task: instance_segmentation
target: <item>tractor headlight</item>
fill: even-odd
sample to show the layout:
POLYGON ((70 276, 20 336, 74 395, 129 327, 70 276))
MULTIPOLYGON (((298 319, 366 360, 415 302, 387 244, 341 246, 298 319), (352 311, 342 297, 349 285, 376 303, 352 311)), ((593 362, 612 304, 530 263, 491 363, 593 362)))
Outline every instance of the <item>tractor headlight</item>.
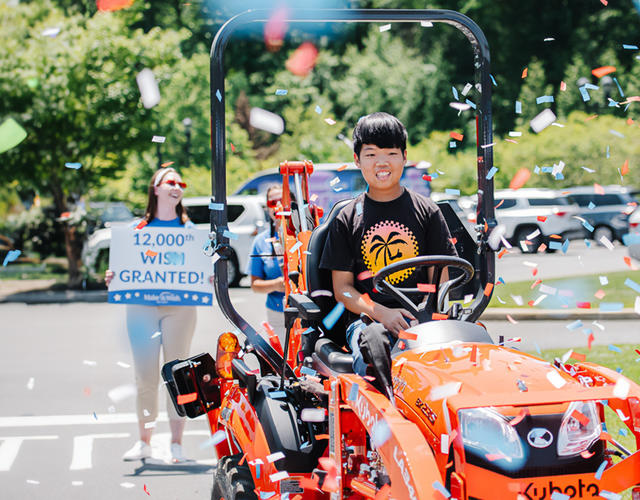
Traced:
POLYGON ((600 437, 601 431, 601 423, 596 405, 593 401, 582 402, 578 401, 571 403, 565 413, 562 422, 559 432, 557 443, 557 452, 559 456, 570 456, 577 455, 587 450, 600 437))
POLYGON ((463 442, 467 451, 483 456, 491 461, 503 459, 500 464, 510 463, 509 468, 517 468, 524 463, 525 457, 523 445, 517 432, 509 423, 507 418, 491 408, 475 408, 471 409, 460 410, 459 417, 463 442))

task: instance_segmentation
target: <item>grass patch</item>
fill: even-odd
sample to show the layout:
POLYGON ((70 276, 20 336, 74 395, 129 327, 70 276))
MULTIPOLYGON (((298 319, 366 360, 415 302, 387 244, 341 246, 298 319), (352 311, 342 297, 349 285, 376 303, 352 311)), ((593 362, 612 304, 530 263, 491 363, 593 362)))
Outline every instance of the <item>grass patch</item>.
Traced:
MULTIPOLYGON (((640 271, 606 273, 608 282, 605 286, 601 283, 598 275, 568 277, 544 280, 541 284, 556 289, 556 294, 548 293, 546 298, 535 307, 547 309, 575 308, 578 302, 589 302, 592 308, 599 308, 601 303, 621 303, 626 307, 633 307, 638 293, 623 283, 629 278, 640 286, 640 271), (599 298, 594 295, 601 290, 605 295, 599 298)), ((527 302, 534 301, 542 295, 539 284, 532 289, 531 287, 538 278, 534 277, 531 281, 516 282, 496 285, 489 307, 530 307, 527 302), (512 296, 521 296, 523 305, 518 305, 512 296), (498 297, 505 303, 499 302, 498 297)))

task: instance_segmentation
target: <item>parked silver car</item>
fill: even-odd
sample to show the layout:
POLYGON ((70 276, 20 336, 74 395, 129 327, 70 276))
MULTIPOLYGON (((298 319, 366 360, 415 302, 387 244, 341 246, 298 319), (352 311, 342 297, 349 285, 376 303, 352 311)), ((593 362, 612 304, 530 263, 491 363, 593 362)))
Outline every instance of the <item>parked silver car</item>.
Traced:
MULTIPOLYGON (((236 286, 242 277, 247 264, 249 254, 254 236, 266 226, 265 199, 264 195, 248 196, 228 196, 227 201, 227 207, 230 232, 237 236, 237 239, 230 239, 230 245, 233 252, 228 264, 229 282, 230 286, 236 286)), ((98 230, 91 234, 83 249, 82 258, 84 264, 90 273, 101 273, 107 268, 111 235, 111 228, 115 225, 131 224, 132 220, 111 224, 107 227, 98 230)), ((206 197, 189 197, 182 200, 190 218, 197 227, 209 229, 209 207, 210 199, 206 197)))

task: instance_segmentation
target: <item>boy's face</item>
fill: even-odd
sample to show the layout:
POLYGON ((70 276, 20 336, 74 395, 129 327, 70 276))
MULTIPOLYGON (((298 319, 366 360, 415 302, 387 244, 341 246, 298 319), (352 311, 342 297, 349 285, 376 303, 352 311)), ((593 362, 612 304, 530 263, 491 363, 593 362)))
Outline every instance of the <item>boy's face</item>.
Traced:
POLYGON ((369 187, 370 192, 390 192, 398 190, 400 180, 406 160, 406 152, 399 148, 381 148, 373 144, 364 144, 361 150, 359 159, 354 153, 354 162, 361 170, 363 176, 369 187))

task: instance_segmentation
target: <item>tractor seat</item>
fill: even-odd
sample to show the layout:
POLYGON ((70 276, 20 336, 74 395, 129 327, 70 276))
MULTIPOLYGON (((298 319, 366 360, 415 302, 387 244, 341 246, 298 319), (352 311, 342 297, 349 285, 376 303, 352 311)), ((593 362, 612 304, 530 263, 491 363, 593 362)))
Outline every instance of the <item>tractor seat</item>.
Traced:
POLYGON ((344 352, 340 347, 329 339, 325 338, 321 338, 316 342, 315 351, 312 356, 316 370, 323 375, 328 376, 338 373, 351 373, 353 370, 353 356, 349 353, 344 352))

